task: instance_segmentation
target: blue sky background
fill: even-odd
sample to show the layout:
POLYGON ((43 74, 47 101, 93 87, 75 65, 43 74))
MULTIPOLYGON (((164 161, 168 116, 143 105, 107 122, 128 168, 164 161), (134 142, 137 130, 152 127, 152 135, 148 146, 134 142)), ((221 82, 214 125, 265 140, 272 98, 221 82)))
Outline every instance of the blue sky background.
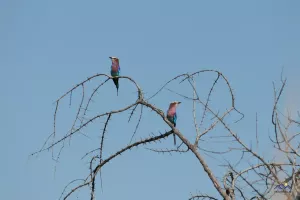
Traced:
MULTIPOLYGON (((234 90, 237 106, 245 115, 244 120, 232 127, 249 146, 255 132, 255 113, 258 112, 259 118, 260 151, 266 156, 273 156, 267 134, 272 133, 271 114, 273 100, 272 81, 279 81, 282 67, 284 66, 284 75, 289 78, 288 89, 280 105, 283 109, 291 106, 295 110, 299 101, 300 45, 300 1, 259 0, 251 1, 201 1, 155 0, 149 1, 127 0, 93 0, 87 1, 69 0, 61 1, 55 0, 47 1, 29 0, 25 1, 11 0, 0 0, 0 84, 2 112, 0 116, 1 126, 0 153, 2 160, 0 167, 0 199, 14 199, 47 200, 58 199, 64 186, 73 179, 86 177, 88 170, 88 160, 80 160, 85 151, 94 149, 99 143, 100 128, 105 119, 101 119, 85 132, 92 140, 79 134, 73 137, 71 146, 67 145, 58 164, 54 175, 55 163, 51 158, 51 152, 45 152, 36 157, 27 158, 29 154, 39 149, 52 130, 54 102, 58 97, 77 83, 96 73, 109 73, 110 61, 109 56, 119 56, 123 75, 128 75, 135 79, 143 89, 146 96, 150 96, 166 81, 181 73, 192 72, 203 69, 217 69, 227 76, 234 90)), ((200 165, 193 155, 187 154, 169 156, 150 152, 142 147, 131 151, 113 161, 103 169, 103 194, 98 183, 97 199, 187 199, 190 194, 199 191, 218 196, 200 165)), ((118 98, 112 82, 107 83, 98 94, 89 115, 123 107, 133 101, 136 96, 132 86, 124 80, 120 81, 120 92, 118 98)), ((109 129, 104 157, 106 157, 129 142, 135 124, 127 124, 128 112, 118 116, 113 116, 109 129)), ((58 136, 62 136, 70 128, 79 100, 81 90, 73 94, 74 100, 70 109, 68 99, 63 101, 58 120, 58 136)), ((169 130, 167 126, 145 108, 145 117, 137 134, 137 139, 159 131, 169 130)), ((187 102, 178 109, 178 127, 188 138, 192 138, 194 132, 191 115, 191 104, 187 102)), ((169 102, 181 98, 165 90, 162 94, 150 102, 166 111, 169 102)), ((221 86, 215 90, 214 108, 218 109, 228 102, 228 94, 225 87, 221 86)), ((211 85, 213 76, 198 76, 197 88, 207 88, 211 85)), ((217 166, 218 162, 207 156, 208 163, 221 177, 227 171, 217 166)), ((218 151, 223 146, 216 142, 204 147, 218 151)), ((157 146, 164 147, 171 147, 173 141, 170 138, 157 146)), ((172 88, 182 92, 187 90, 184 85, 179 87, 174 84, 172 88)), ((94 88, 101 79, 91 82, 90 90, 94 88)), ((78 196, 84 198, 87 193, 84 189, 78 196)), ((224 128, 220 127, 215 131, 224 132, 224 128)))

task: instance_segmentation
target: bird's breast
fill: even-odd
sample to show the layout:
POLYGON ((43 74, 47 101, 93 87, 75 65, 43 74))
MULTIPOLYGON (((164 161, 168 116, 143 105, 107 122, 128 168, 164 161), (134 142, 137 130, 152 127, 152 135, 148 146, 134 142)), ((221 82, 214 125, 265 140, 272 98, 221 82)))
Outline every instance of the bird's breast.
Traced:
POLYGON ((111 67, 111 71, 116 72, 120 71, 119 70, 119 66, 117 65, 112 65, 111 67))

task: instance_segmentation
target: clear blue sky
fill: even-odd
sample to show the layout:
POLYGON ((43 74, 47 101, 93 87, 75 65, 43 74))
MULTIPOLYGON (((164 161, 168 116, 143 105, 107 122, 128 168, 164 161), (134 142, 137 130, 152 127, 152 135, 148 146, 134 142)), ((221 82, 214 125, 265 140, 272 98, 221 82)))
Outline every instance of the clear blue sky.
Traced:
MULTIPOLYGON (((238 108, 245 114, 245 120, 234 126, 238 134, 250 144, 255 128, 255 112, 259 112, 259 130, 262 146, 268 146, 268 132, 271 132, 272 80, 279 80, 282 65, 286 76, 290 79, 289 92, 294 98, 286 98, 292 101, 299 96, 299 85, 298 76, 300 72, 300 1, 257 0, 251 1, 154 0, 150 1, 128 0, 92 0, 88 1, 68 0, 63 1, 17 0, 0 0, 0 57, 1 125, 0 154, 2 161, 0 167, 0 199, 53 200, 59 197, 64 186, 70 181, 77 178, 84 178, 88 172, 87 160, 80 160, 86 150, 90 150, 96 147, 102 124, 96 122, 87 134, 94 140, 78 135, 73 137, 73 145, 66 147, 54 174, 55 163, 51 159, 51 152, 45 152, 39 156, 28 159, 28 155, 40 147, 52 130, 54 102, 60 95, 78 82, 96 73, 109 73, 110 61, 109 56, 119 56, 123 75, 131 76, 138 82, 147 95, 153 94, 164 82, 180 73, 191 72, 203 69, 216 69, 222 71, 228 78, 234 89, 238 108)), ((135 149, 112 162, 103 169, 104 193, 98 188, 97 199, 172 199, 176 200, 187 199, 190 193, 201 191, 214 195, 216 193, 199 163, 191 154, 172 156, 152 153, 140 147, 140 151, 135 149)), ((132 88, 126 81, 121 81, 119 98, 112 83, 108 83, 97 97, 97 101, 93 105, 93 112, 97 113, 112 109, 117 109, 127 104, 135 98, 132 88)), ((129 141, 135 124, 127 125, 127 113, 119 117, 114 118, 108 133, 108 142, 104 155, 108 156, 129 141)), ((142 121, 142 127, 137 134, 137 139, 169 128, 145 109, 145 117, 142 121)), ((74 116, 76 100, 69 109, 66 98, 59 116, 58 134, 62 135, 71 126, 70 121, 74 116)), ((179 108, 178 128, 185 134, 194 135, 192 122, 187 120, 190 116, 190 108, 186 104, 179 108)), ((151 101, 165 111, 169 101, 181 98, 165 90, 162 95, 151 101)), ((160 147, 170 147, 172 139, 160 144, 160 147)), ((218 98, 215 102, 216 106, 223 104, 224 98, 218 98)), ((209 164, 215 167, 215 163, 207 157, 209 164)), ((219 150, 217 144, 207 147, 219 150)), ((225 172, 220 170, 218 175, 222 176, 225 172)), ((87 194, 83 192, 79 197, 83 197, 87 194)))

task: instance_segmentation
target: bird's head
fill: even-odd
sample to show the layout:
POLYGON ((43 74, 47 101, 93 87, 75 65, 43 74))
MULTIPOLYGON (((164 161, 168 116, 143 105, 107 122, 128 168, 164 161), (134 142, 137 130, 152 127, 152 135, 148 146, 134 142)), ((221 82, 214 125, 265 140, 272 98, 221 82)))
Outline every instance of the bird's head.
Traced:
POLYGON ((111 60, 112 61, 118 61, 119 59, 119 58, 111 56, 109 57, 111 60))
POLYGON ((119 64, 119 58, 111 56, 108 58, 110 58, 112 63, 115 64, 119 64))
POLYGON ((118 60, 118 58, 116 57, 111 56, 110 58, 109 56, 110 59, 115 60, 115 59, 118 60))
POLYGON ((179 101, 174 101, 170 103, 170 107, 173 106, 177 107, 180 103, 181 105, 181 102, 179 101))

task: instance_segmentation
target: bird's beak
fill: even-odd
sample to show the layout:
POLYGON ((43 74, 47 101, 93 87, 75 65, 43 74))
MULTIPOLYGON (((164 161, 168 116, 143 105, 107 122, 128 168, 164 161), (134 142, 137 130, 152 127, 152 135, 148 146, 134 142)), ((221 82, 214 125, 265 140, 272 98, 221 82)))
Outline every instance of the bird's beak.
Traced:
POLYGON ((178 104, 181 104, 181 102, 178 102, 178 104))
POLYGON ((108 57, 111 59, 112 59, 112 57, 108 57))

